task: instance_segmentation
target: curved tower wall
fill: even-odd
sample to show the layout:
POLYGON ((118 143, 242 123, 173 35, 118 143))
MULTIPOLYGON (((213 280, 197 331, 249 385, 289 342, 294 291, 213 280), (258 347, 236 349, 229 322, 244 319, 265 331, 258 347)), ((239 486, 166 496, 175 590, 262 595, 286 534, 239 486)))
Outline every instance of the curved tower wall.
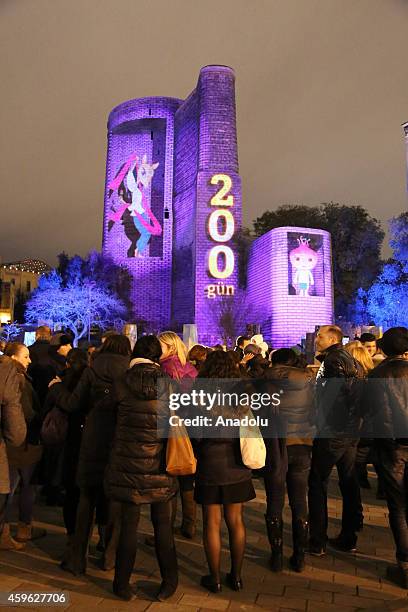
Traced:
MULTIPOLYGON (((148 322, 153 330, 170 325, 171 301, 172 230, 173 221, 172 210, 174 131, 174 114, 182 101, 176 99, 155 97, 132 100, 115 107, 109 115, 103 238, 103 251, 113 257, 117 264, 127 267, 133 278, 131 299, 134 305, 134 318, 148 322), (130 205, 136 196, 140 197, 140 203, 144 210, 150 207, 160 233, 150 234, 148 243, 140 254, 137 247, 140 234, 128 209, 121 214, 126 202, 130 205), (149 185, 135 188, 135 196, 129 189, 130 180, 128 171, 120 184, 112 185, 116 179, 136 155, 138 167, 142 164, 144 156, 148 165, 158 164, 149 185)), ((154 224, 148 215, 144 221, 147 226, 154 224)), ((133 173, 136 181, 138 172, 136 168, 133 173)))

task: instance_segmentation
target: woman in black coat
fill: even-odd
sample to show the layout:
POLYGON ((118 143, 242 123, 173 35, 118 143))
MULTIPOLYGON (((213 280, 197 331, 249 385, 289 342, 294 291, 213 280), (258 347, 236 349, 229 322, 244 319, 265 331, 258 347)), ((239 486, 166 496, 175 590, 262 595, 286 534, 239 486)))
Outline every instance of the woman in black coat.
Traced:
POLYGON ((267 452, 266 465, 264 471, 264 478, 267 502, 265 518, 269 542, 271 546, 270 568, 277 573, 283 569, 283 522, 282 518, 285 499, 285 488, 287 487, 289 502, 292 513, 292 527, 293 553, 290 559, 290 565, 293 570, 299 572, 303 571, 305 563, 305 551, 308 535, 308 516, 307 493, 313 440, 315 433, 313 425, 314 417, 314 383, 312 375, 292 349, 284 348, 272 352, 272 367, 265 372, 266 387, 270 395, 276 393, 280 396, 279 415, 281 424, 280 431, 285 437, 277 437, 270 433, 265 436, 267 452))
MULTIPOLYGON (((76 483, 76 475, 83 429, 85 422, 85 413, 78 411, 69 414, 67 434, 62 451, 61 485, 65 488, 65 493, 63 505, 63 517, 68 539, 67 545, 70 549, 75 531, 76 516, 79 500, 80 490, 76 483)), ((74 391, 87 365, 87 353, 79 348, 72 348, 66 358, 67 368, 60 374, 62 382, 55 384, 49 389, 44 406, 44 414, 48 414, 56 405, 61 392, 61 387, 70 393, 74 391)))
POLYGON ((103 481, 115 432, 117 404, 114 391, 114 383, 124 375, 129 365, 131 349, 128 337, 114 333, 106 339, 98 353, 93 359, 91 365, 85 369, 80 380, 72 394, 65 389, 61 388, 57 403, 59 408, 69 413, 82 413, 85 417, 79 456, 76 482, 80 489, 80 493, 75 532, 70 559, 62 563, 61 567, 75 575, 85 573, 89 540, 92 533, 95 510, 98 524, 106 526, 106 542, 105 555, 102 565, 103 569, 110 569, 114 566, 116 527, 115 508, 110 506, 104 492, 103 481))
POLYGON ((168 401, 165 395, 158 397, 158 381, 163 375, 158 362, 162 353, 161 344, 155 336, 144 336, 136 342, 130 367, 125 376, 116 386, 117 410, 117 423, 113 446, 105 479, 105 485, 107 496, 121 504, 121 524, 119 542, 117 553, 113 591, 117 596, 128 601, 134 598, 129 582, 136 557, 137 531, 142 504, 150 504, 152 521, 155 535, 155 546, 162 579, 158 599, 162 601, 170 597, 176 590, 178 582, 177 560, 172 525, 172 499, 177 491, 177 479, 166 473, 166 444, 159 436, 164 421, 169 416, 168 401))
MULTIPOLYGON (((246 533, 242 515, 243 503, 256 497, 252 481, 252 471, 243 464, 240 450, 239 427, 234 436, 229 429, 227 438, 218 437, 206 438, 193 442, 197 457, 195 501, 203 506, 203 540, 210 574, 201 578, 201 585, 213 592, 221 591, 220 567, 221 547, 221 526, 222 508, 229 533, 231 560, 231 570, 227 577, 227 583, 234 591, 242 588, 241 572, 246 542, 246 533)), ((199 373, 200 378, 234 379, 241 378, 236 362, 228 352, 214 350, 207 358, 199 373)), ((244 408, 234 417, 242 417, 248 409, 244 408)), ((209 415, 214 417, 214 413, 209 415)))

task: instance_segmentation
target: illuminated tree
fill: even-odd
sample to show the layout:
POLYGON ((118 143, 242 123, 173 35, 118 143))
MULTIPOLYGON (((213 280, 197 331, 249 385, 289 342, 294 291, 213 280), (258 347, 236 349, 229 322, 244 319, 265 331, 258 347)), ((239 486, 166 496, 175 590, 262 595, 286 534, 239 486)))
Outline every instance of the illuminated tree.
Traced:
POLYGON ((14 340, 13 339, 18 337, 21 333, 21 326, 15 321, 8 324, 4 325, 1 331, 1 338, 5 340, 7 342, 14 340))
POLYGON ((280 205, 274 210, 268 210, 259 217, 253 220, 255 235, 260 236, 270 230, 278 227, 295 226, 326 229, 326 224, 323 212, 320 206, 310 206, 299 204, 280 205))
POLYGON ((393 218, 389 221, 390 237, 389 243, 393 251, 393 258, 402 262, 408 262, 408 213, 403 213, 397 217, 393 218))
POLYGON ((64 252, 60 253, 58 257, 59 264, 57 270, 61 277, 63 285, 66 286, 73 282, 74 278, 88 279, 88 281, 96 283, 98 287, 106 290, 110 293, 117 295, 124 304, 127 310, 126 315, 127 320, 133 319, 132 306, 130 299, 130 292, 132 280, 131 276, 126 268, 116 264, 109 256, 92 250, 85 259, 78 256, 70 257, 64 252))
POLYGON ((408 326, 408 214, 405 213, 395 218, 391 219, 389 223, 390 233, 390 246, 394 249, 393 258, 386 263, 374 283, 366 290, 362 289, 358 291, 355 305, 356 313, 356 323, 362 323, 373 322, 386 328, 394 326, 408 326))
POLYGON ((376 281, 368 290, 359 292, 364 304, 369 317, 376 325, 380 325, 386 328, 397 326, 408 326, 408 266, 404 265, 399 262, 386 263, 383 270, 376 281))
POLYGON ((49 274, 41 277, 38 288, 34 292, 27 303, 26 314, 27 321, 35 323, 41 322, 50 324, 53 328, 57 324, 72 331, 75 347, 79 340, 87 334, 93 325, 97 325, 103 329, 110 326, 118 327, 123 325, 126 312, 126 307, 117 295, 105 288, 99 286, 93 281, 82 275, 79 263, 80 258, 73 258, 68 266, 65 286, 61 276, 55 269, 49 274))

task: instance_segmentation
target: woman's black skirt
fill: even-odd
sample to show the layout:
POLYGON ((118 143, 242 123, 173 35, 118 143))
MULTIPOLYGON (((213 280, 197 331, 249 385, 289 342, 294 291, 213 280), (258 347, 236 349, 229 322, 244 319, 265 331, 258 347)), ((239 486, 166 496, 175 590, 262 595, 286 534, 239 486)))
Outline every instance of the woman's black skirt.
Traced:
POLYGON ((196 482, 194 494, 194 498, 197 503, 203 505, 241 503, 246 502, 255 498, 256 494, 251 479, 249 479, 239 483, 226 485, 203 485, 196 482))

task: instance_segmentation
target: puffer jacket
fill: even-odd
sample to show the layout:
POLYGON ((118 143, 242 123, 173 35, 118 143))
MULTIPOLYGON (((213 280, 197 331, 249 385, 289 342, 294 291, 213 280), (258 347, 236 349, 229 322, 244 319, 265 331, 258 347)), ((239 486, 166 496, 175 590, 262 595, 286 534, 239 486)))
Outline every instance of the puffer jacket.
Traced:
POLYGON ((387 446, 397 444, 408 445, 408 360, 396 357, 389 357, 383 361, 369 373, 367 388, 364 398, 364 402, 372 424, 372 432, 377 444, 387 446))
POLYGON ((284 422, 286 433, 286 441, 287 445, 293 445, 298 444, 307 445, 311 445, 315 432, 313 424, 315 417, 314 413, 315 409, 314 402, 314 380, 312 375, 309 370, 283 365, 274 365, 265 372, 265 379, 267 383, 269 393, 279 393, 280 397, 279 414, 284 422))
POLYGON ((85 369, 79 382, 74 391, 70 393, 63 385, 59 385, 59 395, 56 401, 59 408, 69 413, 80 411, 85 414, 85 423, 83 431, 78 463, 77 483, 80 487, 99 486, 103 485, 103 479, 115 431, 117 404, 114 391, 114 383, 124 375, 129 366, 129 358, 125 356, 107 353, 100 353, 94 359, 91 366, 85 369))
POLYGON ((27 430, 21 403, 18 374, 11 358, 4 356, 0 356, 0 494, 10 493, 9 468, 6 449, 6 443, 10 445, 17 446, 21 445, 25 439, 27 430))
POLYGON ((135 364, 115 386, 117 402, 117 423, 114 441, 105 479, 105 488, 107 496, 117 501, 139 504, 167 501, 177 492, 177 479, 166 473, 166 443, 160 436, 163 424, 169 417, 168 401, 165 395, 158 397, 158 381, 163 375, 159 366, 146 360, 135 360, 135 364))
POLYGON ((359 438, 363 416, 362 397, 364 390, 365 373, 362 365, 347 352, 340 343, 331 346, 318 357, 321 365, 316 378, 316 402, 318 435, 322 437, 344 437, 359 438))

